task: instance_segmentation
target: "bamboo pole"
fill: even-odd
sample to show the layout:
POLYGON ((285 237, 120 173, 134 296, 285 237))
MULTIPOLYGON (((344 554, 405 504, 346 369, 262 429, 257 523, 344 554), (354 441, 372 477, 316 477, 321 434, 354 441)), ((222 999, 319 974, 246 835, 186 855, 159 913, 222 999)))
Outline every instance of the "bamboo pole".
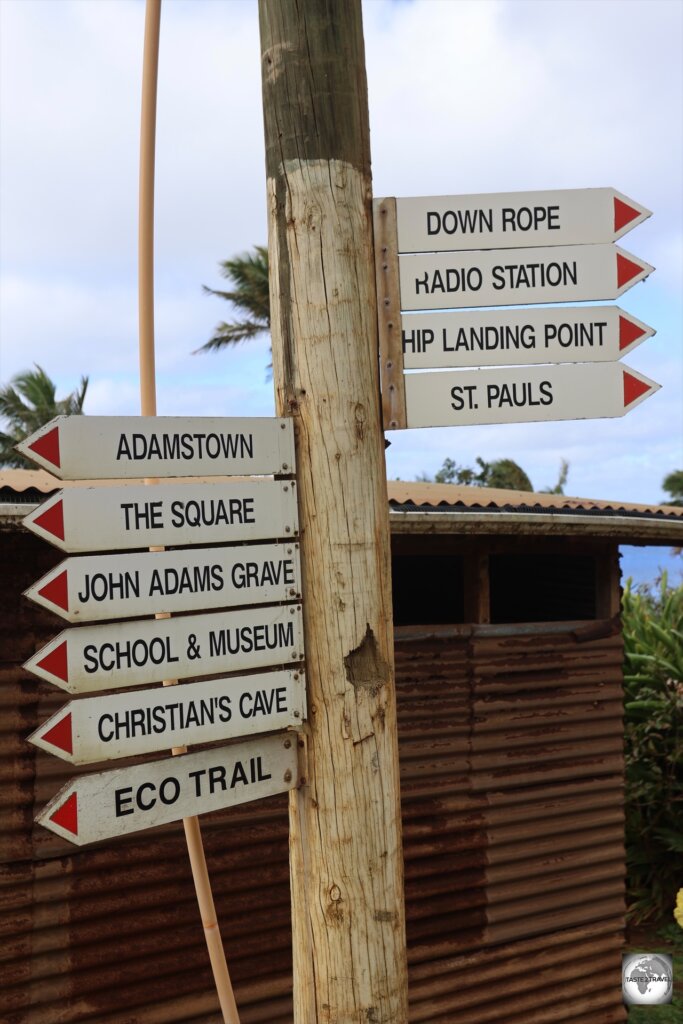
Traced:
MULTIPOLYGON (((154 200, 156 111, 161 0, 147 0, 146 7, 143 66, 140 153, 138 256, 139 325, 139 351, 141 415, 156 416, 155 351, 154 342, 154 200)), ((224 1024, 239 1024, 239 1018, 220 933, 205 857, 198 817, 182 819, 194 883, 208 951, 224 1024)), ((172 755, 186 753, 186 747, 173 747, 172 755)), ((163 686, 177 685, 177 680, 164 680, 163 686)), ((169 618, 168 613, 159 613, 156 618, 169 618)), ((149 550, 160 551, 164 548, 154 547, 149 550)), ((155 480, 147 479, 145 483, 154 484, 155 480)))

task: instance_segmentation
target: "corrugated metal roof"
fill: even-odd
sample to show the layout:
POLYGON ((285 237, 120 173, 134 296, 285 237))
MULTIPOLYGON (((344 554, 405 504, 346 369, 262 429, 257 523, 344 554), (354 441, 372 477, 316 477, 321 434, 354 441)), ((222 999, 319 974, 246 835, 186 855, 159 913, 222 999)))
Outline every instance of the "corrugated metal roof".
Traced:
MULTIPOLYGON (((576 535, 610 538, 618 543, 635 543, 683 545, 683 509, 671 506, 570 497, 559 495, 422 482, 390 481, 388 485, 392 533, 494 533, 576 535)), ((65 487, 132 485, 142 480, 61 481, 43 470, 0 470, 0 520, 11 523, 19 522, 30 505, 38 503, 43 496, 65 487)), ((174 483, 227 480, 239 478, 209 477, 203 478, 175 478, 174 483)))
POLYGON ((421 482, 392 481, 388 483, 389 498, 392 505, 405 505, 426 506, 430 509, 463 507, 468 509, 521 510, 528 511, 532 510, 574 512, 608 512, 632 515, 651 515, 666 516, 683 521, 683 507, 581 498, 554 494, 421 482))

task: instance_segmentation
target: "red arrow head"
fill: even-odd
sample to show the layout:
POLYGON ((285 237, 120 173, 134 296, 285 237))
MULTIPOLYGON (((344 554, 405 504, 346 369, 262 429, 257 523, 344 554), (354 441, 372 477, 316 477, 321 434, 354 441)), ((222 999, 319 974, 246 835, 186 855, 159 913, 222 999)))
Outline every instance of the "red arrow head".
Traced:
POLYGON ((36 663, 36 667, 42 669, 48 673, 55 676, 65 682, 68 682, 67 642, 63 641, 60 645, 55 648, 45 655, 42 660, 36 663))
POLYGON ((78 813, 77 792, 73 792, 59 808, 51 814, 49 820, 75 835, 78 835, 78 813))
POLYGON ((48 601, 66 611, 69 611, 68 592, 68 585, 67 570, 63 570, 60 574, 47 582, 37 593, 43 597, 48 601))
POLYGON ((61 498, 35 518, 33 521, 35 525, 63 541, 65 538, 64 526, 63 503, 61 498))
POLYGON ((640 212, 627 204, 615 196, 614 199, 614 231, 617 232, 623 227, 628 224, 639 216, 640 212))
POLYGON ((626 348, 647 332, 636 323, 625 317, 620 315, 619 318, 619 349, 622 350, 626 348))
POLYGON ((624 408, 631 404, 637 399, 651 390, 650 384, 642 381, 623 369, 623 380, 624 408))
POLYGON ((61 468, 60 455, 59 432, 59 427, 54 427, 52 430, 36 439, 35 441, 27 446, 32 451, 57 468, 61 468))
POLYGON ((57 748, 67 752, 73 755, 72 718, 70 711, 50 729, 42 735, 42 739, 50 743, 57 748))
POLYGON ((616 253, 617 263, 617 285, 619 289, 644 271, 644 267, 624 257, 621 253, 616 253))

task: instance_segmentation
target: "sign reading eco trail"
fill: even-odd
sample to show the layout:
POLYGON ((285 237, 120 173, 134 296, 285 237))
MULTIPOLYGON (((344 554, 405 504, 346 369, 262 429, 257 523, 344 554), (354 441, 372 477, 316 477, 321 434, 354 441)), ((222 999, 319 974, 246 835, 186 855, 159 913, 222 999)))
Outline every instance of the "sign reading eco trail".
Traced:
POLYGON ((67 784, 39 814, 37 823, 78 846, 126 834, 288 791, 297 785, 297 740, 295 735, 285 733, 261 737, 233 745, 79 777, 67 784))
POLYGON ((220 418, 59 416, 16 446, 21 453, 61 479, 82 480, 254 474, 258 475, 294 473, 293 420, 284 418, 258 418, 238 419, 220 418))

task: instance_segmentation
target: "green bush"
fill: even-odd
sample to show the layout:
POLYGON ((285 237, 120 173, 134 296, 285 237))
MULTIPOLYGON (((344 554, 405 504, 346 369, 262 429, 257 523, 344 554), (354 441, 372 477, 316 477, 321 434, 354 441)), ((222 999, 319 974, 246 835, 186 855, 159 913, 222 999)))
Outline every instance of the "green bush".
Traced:
POLYGON ((624 593, 622 610, 625 647, 625 693, 626 831, 627 894, 629 917, 635 922, 658 919, 670 921, 677 891, 683 884, 683 587, 670 588, 664 574, 658 592, 632 589, 629 579, 624 593))

